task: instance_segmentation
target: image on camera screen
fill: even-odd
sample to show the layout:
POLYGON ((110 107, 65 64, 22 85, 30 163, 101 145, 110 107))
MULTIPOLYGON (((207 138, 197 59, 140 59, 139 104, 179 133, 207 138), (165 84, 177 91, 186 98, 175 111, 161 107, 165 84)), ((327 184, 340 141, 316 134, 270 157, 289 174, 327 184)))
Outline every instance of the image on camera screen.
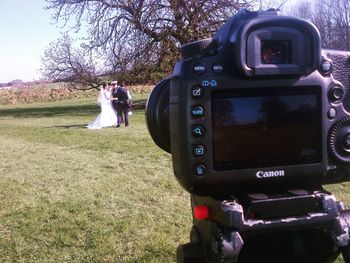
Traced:
POLYGON ((321 93, 319 87, 290 87, 286 88, 270 88, 236 89, 213 92, 212 107, 214 170, 225 170, 293 165, 317 163, 321 162, 322 156, 321 144, 322 140, 321 93))

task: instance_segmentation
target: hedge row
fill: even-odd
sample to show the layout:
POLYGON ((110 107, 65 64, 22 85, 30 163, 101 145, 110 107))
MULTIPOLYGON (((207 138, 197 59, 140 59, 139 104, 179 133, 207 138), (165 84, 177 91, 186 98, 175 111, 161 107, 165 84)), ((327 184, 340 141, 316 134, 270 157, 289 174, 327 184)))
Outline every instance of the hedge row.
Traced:
MULTIPOLYGON (((35 103, 56 101, 73 99, 90 98, 97 98, 99 90, 90 90, 82 91, 73 89, 60 85, 54 85, 56 86, 50 85, 44 85, 28 87, 15 88, 3 90, 0 90, 0 104, 4 105, 13 104, 26 104, 35 103)), ((133 86, 129 88, 132 94, 142 94, 150 92, 153 86, 143 86, 139 85, 137 86, 133 86)))

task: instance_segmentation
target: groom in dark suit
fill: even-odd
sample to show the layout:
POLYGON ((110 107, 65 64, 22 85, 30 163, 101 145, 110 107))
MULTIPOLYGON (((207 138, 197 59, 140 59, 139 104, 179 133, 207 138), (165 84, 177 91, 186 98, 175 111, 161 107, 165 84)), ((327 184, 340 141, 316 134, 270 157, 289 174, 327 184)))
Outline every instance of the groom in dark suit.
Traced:
POLYGON ((114 101, 113 99, 113 104, 117 112, 117 127, 121 127, 119 126, 125 121, 126 128, 129 124, 128 116, 129 112, 129 107, 131 98, 130 94, 126 88, 124 82, 121 83, 121 86, 117 86, 117 82, 113 80, 112 85, 113 87, 113 83, 116 87, 113 90, 112 97, 113 95, 114 101))
MULTIPOLYGON (((116 112, 117 112, 117 100, 116 91, 118 87, 118 85, 117 87, 118 83, 115 79, 114 81, 111 81, 111 86, 112 86, 111 90, 112 96, 112 104, 116 112)), ((117 120, 118 122, 118 119, 117 120)))

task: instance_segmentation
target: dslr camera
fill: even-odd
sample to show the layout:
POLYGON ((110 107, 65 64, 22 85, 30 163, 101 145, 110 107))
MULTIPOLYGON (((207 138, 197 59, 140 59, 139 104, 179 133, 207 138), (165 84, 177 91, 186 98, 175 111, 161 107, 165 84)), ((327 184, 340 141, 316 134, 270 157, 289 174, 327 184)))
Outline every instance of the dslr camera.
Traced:
POLYGON ((173 170, 177 180, 190 193, 194 223, 191 233, 191 242, 178 248, 178 262, 266 262, 260 259, 265 257, 267 262, 328 262, 342 251, 345 259, 349 238, 347 219, 348 214, 343 205, 332 195, 322 189, 322 185, 350 181, 350 133, 349 52, 322 50, 319 32, 313 24, 305 20, 280 15, 278 11, 251 12, 244 10, 239 12, 229 20, 211 37, 181 46, 181 60, 176 63, 172 74, 157 85, 151 94, 147 104, 146 117, 150 134, 157 145, 172 155, 173 170), (281 252, 277 260, 272 260, 277 253, 265 254, 272 249, 261 244, 263 240, 270 240, 281 252))

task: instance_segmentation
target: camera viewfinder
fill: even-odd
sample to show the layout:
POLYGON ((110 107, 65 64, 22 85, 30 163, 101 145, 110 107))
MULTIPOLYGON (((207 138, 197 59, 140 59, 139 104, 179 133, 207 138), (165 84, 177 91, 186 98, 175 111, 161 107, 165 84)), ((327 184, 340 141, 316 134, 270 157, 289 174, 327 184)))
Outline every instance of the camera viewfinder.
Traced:
POLYGON ((290 64, 291 62, 290 45, 290 41, 281 40, 277 41, 273 41, 267 40, 269 41, 262 41, 261 50, 261 63, 264 64, 290 64))

